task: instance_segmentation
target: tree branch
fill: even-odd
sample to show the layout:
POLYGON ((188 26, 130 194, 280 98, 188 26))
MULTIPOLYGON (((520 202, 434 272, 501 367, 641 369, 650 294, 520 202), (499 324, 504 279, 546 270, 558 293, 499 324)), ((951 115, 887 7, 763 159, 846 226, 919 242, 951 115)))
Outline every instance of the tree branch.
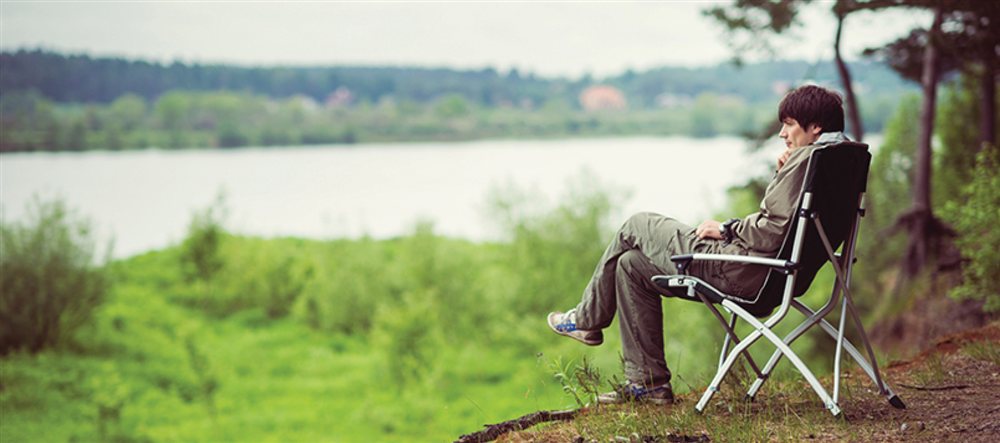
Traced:
POLYGON ((502 435, 511 432, 523 430, 540 423, 552 421, 563 421, 572 419, 582 410, 564 410, 562 411, 540 411, 525 415, 517 419, 509 420, 501 423, 485 425, 486 429, 470 434, 463 435, 454 443, 480 443, 493 441, 502 435))

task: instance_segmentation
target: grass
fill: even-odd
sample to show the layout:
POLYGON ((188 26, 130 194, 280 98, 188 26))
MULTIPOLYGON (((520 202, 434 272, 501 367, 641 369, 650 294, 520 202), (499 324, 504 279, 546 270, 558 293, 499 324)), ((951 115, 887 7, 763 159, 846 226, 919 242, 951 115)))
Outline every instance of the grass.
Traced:
MULTIPOLYGON (((341 332, 314 328, 295 315, 272 319, 263 307, 246 307, 227 314, 206 308, 199 292, 220 290, 183 282, 178 270, 176 250, 164 250, 112 264, 116 287, 95 313, 93 321, 62 346, 36 354, 14 353, 0 359, 0 442, 65 441, 335 441, 447 441, 482 425, 541 409, 565 408, 572 404, 552 377, 550 362, 557 356, 579 360, 585 356, 605 368, 617 368, 616 350, 583 348, 567 340, 552 340, 540 316, 489 327, 476 334, 443 320, 428 350, 431 357, 403 380, 393 371, 393 356, 380 346, 396 330, 376 321, 380 334, 341 332)), ((292 249, 304 257, 335 247, 339 256, 356 256, 359 249, 385 248, 391 252, 398 242, 291 242, 278 240, 262 242, 275 249, 292 249)), ((488 254, 496 247, 488 245, 475 251, 488 254)), ((263 241, 250 238, 251 247, 263 241)))
POLYGON ((449 378, 419 381, 417 385, 402 387, 379 379, 380 363, 361 337, 327 337, 289 320, 254 330, 242 326, 247 317, 203 324, 197 338, 217 389, 210 395, 200 388, 202 381, 182 351, 163 349, 140 358, 88 356, 65 353, 22 354, 4 358, 0 409, 5 420, 0 441, 99 441, 111 436, 124 441, 379 441, 449 440, 480 423, 500 420, 538 408, 561 406, 565 401, 556 385, 539 383, 549 377, 544 367, 474 349, 461 349, 448 358, 459 367, 449 378), (113 413, 101 415, 101 409, 114 409, 113 413))
MULTIPOLYGON (((644 438, 659 441, 734 441, 749 442, 782 441, 799 441, 823 437, 835 433, 841 438, 855 436, 851 424, 839 417, 834 417, 824 408, 808 385, 798 380, 771 379, 754 402, 744 401, 744 390, 735 391, 732 384, 725 384, 715 396, 703 414, 695 411, 694 404, 701 395, 696 393, 680 396, 673 406, 659 406, 642 403, 630 403, 618 405, 605 405, 590 409, 571 422, 553 424, 507 437, 507 441, 523 441, 556 442, 580 440, 587 442, 624 441, 640 441, 644 438)), ((852 394, 848 389, 844 395, 848 402, 852 394)))
POLYGON ((663 413, 664 407, 642 404, 633 404, 606 406, 591 413, 584 414, 571 424, 555 425, 564 428, 547 431, 539 441, 559 441, 562 436, 579 435, 586 441, 617 441, 615 437, 650 436, 697 439, 706 436, 715 441, 797 441, 815 437, 817 425, 843 427, 842 421, 833 417, 812 398, 812 391, 806 392, 804 397, 798 388, 783 387, 764 402, 747 403, 730 399, 715 399, 704 415, 697 413, 692 406, 693 398, 670 407, 669 412, 663 413), (559 436, 551 439, 547 437, 551 434, 559 436))
POLYGON ((939 354, 930 354, 919 368, 911 373, 912 380, 917 386, 928 387, 932 387, 938 385, 947 380, 949 376, 947 367, 944 362, 944 358, 939 354))
MULTIPOLYGON (((213 284, 184 280, 177 248, 153 252, 111 264, 115 287, 88 325, 58 347, 37 354, 15 353, 0 359, 0 442, 67 441, 278 441, 287 442, 448 441, 491 424, 536 411, 573 408, 577 403, 555 376, 557 361, 568 367, 586 360, 595 372, 608 375, 621 374, 617 324, 606 330, 604 346, 593 348, 553 336, 544 325, 544 314, 504 315, 514 295, 538 294, 523 281, 510 280, 520 265, 505 261, 510 245, 474 245, 427 235, 388 240, 320 241, 230 238, 221 250, 230 268, 213 284), (269 257, 290 256, 317 271, 286 316, 271 316, 266 292, 248 293, 268 286, 269 257), (371 271, 385 278, 362 278, 371 271), (318 301, 319 311, 310 310, 312 300, 318 301)), ((710 315, 694 303, 665 300, 664 324, 668 338, 666 352, 678 394, 707 383, 721 336, 710 315)), ((685 427, 684 422, 706 427, 705 417, 685 416, 628 427, 629 409, 621 409, 605 433, 595 421, 593 435, 685 427)), ((539 282, 585 282, 592 263, 580 253, 582 276, 571 271, 539 282)), ((576 301, 572 293, 544 306, 554 310, 576 301)), ((593 396, 593 391, 579 391, 580 398, 593 396)))
POLYGON ((962 348, 963 352, 975 359, 993 363, 993 364, 1000 365, 1000 343, 993 341, 980 341, 971 343, 962 348))

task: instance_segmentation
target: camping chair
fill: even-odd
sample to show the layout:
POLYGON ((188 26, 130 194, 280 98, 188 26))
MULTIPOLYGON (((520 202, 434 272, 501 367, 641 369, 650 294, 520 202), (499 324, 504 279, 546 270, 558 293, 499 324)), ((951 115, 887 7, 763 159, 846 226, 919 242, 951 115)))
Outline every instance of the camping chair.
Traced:
POLYGON ((852 300, 849 286, 860 220, 864 213, 863 201, 871 156, 863 143, 843 142, 838 144, 815 148, 810 157, 798 204, 797 219, 790 228, 776 258, 698 253, 672 256, 679 275, 656 276, 652 279, 660 288, 682 298, 704 303, 726 331, 717 372, 696 406, 697 412, 702 412, 739 356, 744 355, 757 377, 747 392, 747 399, 752 400, 782 357, 786 357, 805 378, 830 412, 836 417, 841 411, 838 402, 842 349, 846 351, 868 375, 893 407, 902 409, 906 406, 881 377, 874 354, 852 300), (753 300, 726 294, 688 273, 690 264, 701 259, 743 263, 770 268, 765 281, 753 300), (791 343, 816 324, 836 341, 832 397, 790 347, 791 343), (807 290, 818 271, 826 262, 830 262, 836 275, 836 280, 830 297, 821 309, 814 311, 796 299, 807 290), (761 370, 747 349, 763 336, 778 347, 761 370), (784 319, 790 307, 799 311, 807 318, 783 339, 771 329, 784 319), (848 315, 855 324, 868 359, 845 337, 845 321, 848 315), (734 333, 738 318, 748 323, 755 329, 741 339, 734 333), (840 305, 839 327, 835 327, 824 318, 840 305), (725 320, 716 305, 731 313, 729 321, 725 320), (778 311, 764 321, 757 319, 769 316, 777 307, 778 311), (834 252, 843 244, 842 255, 834 252))

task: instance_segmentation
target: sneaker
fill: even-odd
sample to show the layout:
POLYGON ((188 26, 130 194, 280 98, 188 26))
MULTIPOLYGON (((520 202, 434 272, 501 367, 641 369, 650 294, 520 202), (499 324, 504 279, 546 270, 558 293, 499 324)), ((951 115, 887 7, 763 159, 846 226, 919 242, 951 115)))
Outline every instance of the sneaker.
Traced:
POLYGON ((671 385, 668 383, 652 387, 647 387, 641 384, 629 383, 618 388, 614 391, 598 395, 598 403, 609 404, 629 402, 646 402, 659 405, 667 405, 672 404, 674 400, 671 385))
POLYGON ((585 330, 577 329, 576 324, 575 309, 563 313, 558 311, 548 314, 547 321, 550 328, 558 334, 566 336, 577 340, 587 345, 596 346, 603 343, 603 334, 601 330, 585 330))

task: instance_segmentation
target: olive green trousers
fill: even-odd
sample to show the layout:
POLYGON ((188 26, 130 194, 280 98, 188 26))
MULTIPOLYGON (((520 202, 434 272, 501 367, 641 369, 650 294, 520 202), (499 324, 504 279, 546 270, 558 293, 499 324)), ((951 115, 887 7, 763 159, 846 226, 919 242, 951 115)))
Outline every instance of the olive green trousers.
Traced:
MULTIPOLYGON (((626 377, 630 382, 651 385, 659 385, 670 381, 671 374, 665 361, 661 304, 662 292, 650 279, 655 275, 676 274, 676 267, 670 260, 671 255, 693 253, 697 242, 694 228, 667 217, 650 213, 638 213, 629 218, 617 233, 600 260, 577 308, 577 329, 594 330, 608 328, 618 312, 626 377)), ((691 275, 698 275, 702 269, 691 268, 691 275)))

